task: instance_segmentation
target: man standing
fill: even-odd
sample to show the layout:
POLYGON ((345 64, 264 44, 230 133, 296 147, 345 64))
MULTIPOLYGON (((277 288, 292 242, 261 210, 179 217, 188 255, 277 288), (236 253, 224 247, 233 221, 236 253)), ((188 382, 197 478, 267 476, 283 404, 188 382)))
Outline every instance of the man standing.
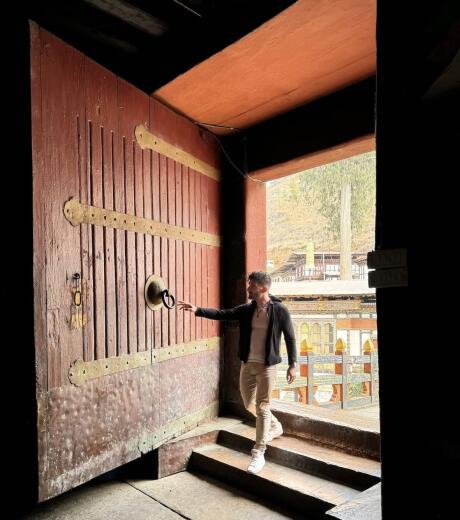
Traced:
POLYGON ((280 353, 280 338, 283 333, 288 353, 289 367, 287 371, 287 380, 290 385, 296 377, 296 349, 294 331, 288 310, 279 299, 268 294, 271 283, 270 276, 264 272, 254 272, 249 275, 247 291, 251 302, 229 309, 221 310, 197 307, 190 303, 182 301, 178 302, 178 309, 194 312, 196 316, 216 320, 238 320, 240 328, 239 357, 241 361, 240 380, 240 390, 244 405, 256 418, 256 441, 251 453, 253 457, 246 471, 257 474, 263 467, 265 463, 264 453, 266 449, 266 444, 283 433, 282 425, 270 410, 270 397, 276 381, 277 366, 282 360, 280 353))

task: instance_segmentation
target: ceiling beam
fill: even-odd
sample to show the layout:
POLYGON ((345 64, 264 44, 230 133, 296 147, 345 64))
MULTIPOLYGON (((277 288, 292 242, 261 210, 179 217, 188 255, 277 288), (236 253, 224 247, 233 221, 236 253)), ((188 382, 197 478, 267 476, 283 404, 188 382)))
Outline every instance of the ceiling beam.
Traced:
POLYGON ((268 181, 278 179, 293 174, 358 155, 375 150, 375 135, 372 133, 329 148, 309 153, 301 157, 287 161, 283 163, 270 166, 251 172, 250 176, 259 180, 268 181))
POLYGON ((375 78, 370 78, 330 95, 254 126, 239 134, 222 138, 222 144, 236 164, 256 178, 267 180, 277 178, 374 149, 374 130, 375 78))
POLYGON ((193 120, 222 126, 212 128, 213 132, 220 135, 234 134, 233 128, 245 129, 268 119, 345 88, 367 78, 375 76, 376 66, 375 31, 375 0, 300 0, 289 7, 247 35, 177 77, 153 93, 156 98, 193 120))
POLYGON ((123 0, 82 0, 86 3, 106 13, 119 19, 141 31, 154 36, 160 36, 164 34, 168 28, 168 24, 162 20, 131 4, 123 0))

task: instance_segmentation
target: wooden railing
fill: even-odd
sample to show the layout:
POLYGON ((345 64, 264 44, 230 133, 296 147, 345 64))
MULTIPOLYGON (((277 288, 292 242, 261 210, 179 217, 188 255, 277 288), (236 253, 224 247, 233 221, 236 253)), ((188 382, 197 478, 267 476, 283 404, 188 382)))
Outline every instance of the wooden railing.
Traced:
MULTIPOLYGON (((350 408, 378 403, 378 358, 372 340, 368 339, 363 345, 363 355, 355 356, 347 354, 347 347, 344 340, 338 339, 335 345, 335 354, 325 355, 316 355, 307 341, 302 345, 298 362, 300 369, 300 374, 292 384, 287 384, 284 370, 278 373, 275 388, 272 397, 279 399, 281 390, 296 390, 298 399, 302 403, 334 408, 350 408), (330 400, 326 402, 318 402, 315 396, 320 385, 332 385, 333 390, 330 400), (314 370, 317 365, 326 365, 330 366, 330 372, 314 370), (358 398, 351 395, 351 387, 361 386, 358 398), (360 365, 359 370, 355 371, 356 365, 360 365)), ((282 368, 287 367, 287 358, 283 358, 282 368)))

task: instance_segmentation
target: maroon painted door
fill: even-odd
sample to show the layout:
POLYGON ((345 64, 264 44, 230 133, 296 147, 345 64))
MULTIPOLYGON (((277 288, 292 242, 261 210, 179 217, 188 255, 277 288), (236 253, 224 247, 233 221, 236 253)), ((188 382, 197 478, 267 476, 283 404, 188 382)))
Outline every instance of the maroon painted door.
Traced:
POLYGON ((151 311, 143 298, 145 281, 152 274, 160 275, 176 298, 189 300, 203 306, 219 306, 220 294, 219 200, 221 187, 216 172, 220 157, 214 138, 42 29, 31 23, 31 60, 34 220, 35 345, 36 351, 40 501, 52 497, 137 457, 217 412, 219 365, 219 325, 176 310, 151 311), (165 144, 161 151, 140 146, 134 131, 141 124, 165 144), (71 198, 85 214, 82 223, 71 223, 63 208, 71 198), (190 157, 203 167, 191 167, 190 157), (158 230, 149 233, 149 225, 158 230), (134 225, 143 226, 139 233, 134 225))

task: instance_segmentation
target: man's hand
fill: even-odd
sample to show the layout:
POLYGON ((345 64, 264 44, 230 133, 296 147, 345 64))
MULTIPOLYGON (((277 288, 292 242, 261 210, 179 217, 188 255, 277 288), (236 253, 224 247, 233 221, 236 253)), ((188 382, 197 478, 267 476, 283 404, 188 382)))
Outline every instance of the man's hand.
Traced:
POLYGON ((288 384, 290 384, 295 380, 296 376, 296 370, 295 366, 289 366, 288 370, 287 371, 287 380, 288 384))
POLYGON ((178 301, 178 309, 180 310, 184 310, 189 311, 195 313, 197 309, 197 307, 192 304, 191 303, 179 300, 178 301))

